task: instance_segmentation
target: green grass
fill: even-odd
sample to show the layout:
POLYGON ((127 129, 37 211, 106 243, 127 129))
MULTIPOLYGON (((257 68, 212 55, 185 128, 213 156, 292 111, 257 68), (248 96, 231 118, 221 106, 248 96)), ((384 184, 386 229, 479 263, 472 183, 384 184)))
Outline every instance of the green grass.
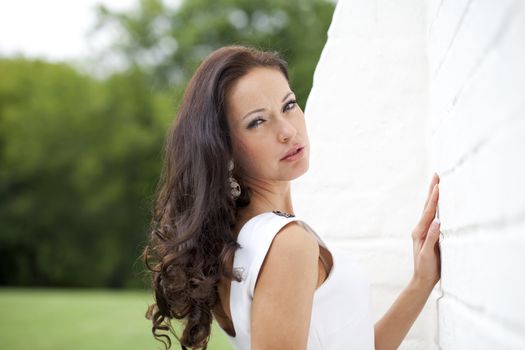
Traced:
MULTIPOLYGON (((27 289, 1 288, 0 293, 0 349, 20 350, 24 349, 43 350, 55 350, 68 349, 83 350, 106 349, 110 350, 163 349, 163 345, 154 339, 151 333, 151 323, 144 316, 148 304, 152 303, 151 293, 128 291, 39 289, 27 289)), ((218 325, 214 322, 208 350, 232 350, 229 341, 218 325)), ((172 334, 171 337, 173 344, 171 349, 182 349, 172 334)), ((172 322, 177 330, 176 323, 172 322)))

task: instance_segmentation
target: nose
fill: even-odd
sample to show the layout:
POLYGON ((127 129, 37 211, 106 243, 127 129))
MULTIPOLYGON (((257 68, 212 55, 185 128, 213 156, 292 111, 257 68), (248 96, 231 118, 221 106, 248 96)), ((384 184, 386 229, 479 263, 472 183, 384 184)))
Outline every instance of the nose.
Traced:
POLYGON ((282 142, 288 142, 289 140, 294 138, 297 132, 294 126, 289 123, 290 122, 284 121, 283 122, 279 130, 279 140, 282 142))

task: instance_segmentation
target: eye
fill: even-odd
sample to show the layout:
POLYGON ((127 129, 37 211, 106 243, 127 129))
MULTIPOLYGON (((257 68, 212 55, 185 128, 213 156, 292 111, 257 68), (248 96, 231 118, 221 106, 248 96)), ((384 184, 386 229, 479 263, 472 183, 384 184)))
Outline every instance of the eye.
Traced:
POLYGON ((261 124, 263 123, 258 123, 256 122, 260 121, 264 122, 265 120, 261 118, 257 118, 255 119, 251 122, 249 123, 248 128, 252 128, 257 127, 261 124))
MULTIPOLYGON (((264 119, 259 117, 255 119, 249 123, 247 128, 249 129, 258 127, 260 125, 265 121, 264 119), (260 124, 259 122, 260 120, 260 124)), ((294 98, 294 100, 290 100, 286 105, 284 111, 287 111, 295 108, 297 104, 297 102, 294 98), (289 107, 287 107, 291 105, 293 106, 289 107)))
POLYGON ((295 100, 291 100, 287 103, 286 107, 288 107, 291 103, 293 106, 289 108, 285 108, 285 112, 286 110, 290 110, 294 108, 295 108, 296 104, 297 101, 295 100))

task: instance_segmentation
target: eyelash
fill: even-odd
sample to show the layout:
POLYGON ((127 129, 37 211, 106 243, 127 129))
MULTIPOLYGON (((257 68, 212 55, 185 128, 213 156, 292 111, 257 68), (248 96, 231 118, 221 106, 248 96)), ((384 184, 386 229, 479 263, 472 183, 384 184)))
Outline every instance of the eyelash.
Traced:
MULTIPOLYGON (((248 128, 251 128, 259 126, 261 124, 256 124, 256 122, 260 120, 265 120, 261 118, 255 118, 248 126, 248 128)), ((287 106, 293 103, 295 105, 292 107, 284 110, 287 111, 293 109, 297 105, 297 101, 294 99, 289 101, 286 106, 287 106)))

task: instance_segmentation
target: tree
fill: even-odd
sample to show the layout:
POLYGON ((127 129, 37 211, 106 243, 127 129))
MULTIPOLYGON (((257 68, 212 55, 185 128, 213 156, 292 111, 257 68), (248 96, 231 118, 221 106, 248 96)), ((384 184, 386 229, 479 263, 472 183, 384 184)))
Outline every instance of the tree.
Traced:
POLYGON ((327 32, 335 6, 333 2, 325 0, 263 0, 259 1, 239 0, 200 0, 184 1, 177 7, 169 7, 160 0, 141 0, 135 10, 124 12, 112 11, 102 5, 98 9, 99 22, 94 32, 108 26, 118 27, 120 35, 107 52, 113 54, 118 53, 128 67, 138 67, 147 72, 151 79, 151 86, 160 89, 175 89, 177 98, 181 96, 185 84, 189 79, 200 62, 212 51, 221 46, 235 43, 252 45, 262 49, 277 50, 289 63, 291 80, 290 84, 295 91, 300 105, 304 106, 312 85, 313 73, 326 39, 327 32))
POLYGON ((132 71, 115 75, 101 83, 79 74, 67 65, 16 59, 12 60, 0 60, 0 190, 0 284, 19 285, 80 286, 109 286, 140 285, 136 272, 140 269, 131 270, 140 252, 140 243, 145 240, 149 211, 148 194, 152 193, 160 166, 160 148, 171 108, 168 97, 150 92, 141 71, 132 71))
POLYGON ((141 0, 135 11, 113 12, 102 6, 98 10, 99 24, 95 32, 111 24, 121 30, 109 51, 121 54, 127 68, 100 80, 80 73, 68 65, 21 58, 0 59, 0 199, 0 285, 80 286, 107 287, 144 286, 139 274, 144 270, 137 258, 147 238, 152 194, 160 173, 163 139, 168 126, 174 117, 186 83, 205 56, 220 46, 237 43, 280 52, 289 64, 291 82, 300 105, 304 106, 311 88, 312 76, 324 43, 334 7, 331 2, 320 0, 259 1, 237 0, 195 0, 182 2, 178 8, 166 6, 161 0, 141 0))

